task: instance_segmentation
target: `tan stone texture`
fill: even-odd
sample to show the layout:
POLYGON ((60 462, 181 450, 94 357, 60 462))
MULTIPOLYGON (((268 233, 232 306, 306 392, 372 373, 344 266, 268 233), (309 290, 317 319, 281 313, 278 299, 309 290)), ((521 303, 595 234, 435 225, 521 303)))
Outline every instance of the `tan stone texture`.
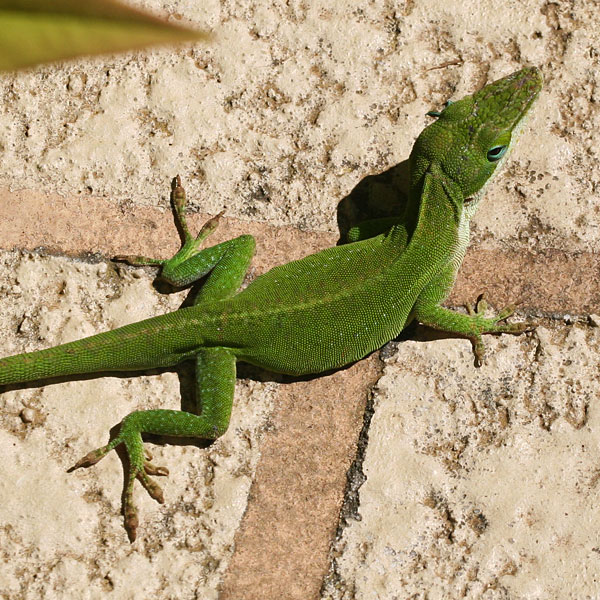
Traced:
POLYGON ((425 114, 527 64, 542 68, 545 87, 505 168, 489 188, 473 225, 473 241, 448 305, 455 307, 485 292, 494 310, 519 300, 518 318, 538 320, 539 330, 524 336, 487 339, 487 363, 475 370, 469 343, 419 329, 364 361, 337 373, 296 381, 241 368, 231 427, 225 436, 206 449, 200 444, 150 444, 157 463, 170 467, 162 507, 136 489, 142 519, 137 542, 128 544, 120 513, 122 466, 116 453, 91 469, 65 472, 81 455, 107 441, 109 429, 138 408, 177 407, 189 400, 193 375, 186 369, 18 386, 2 394, 0 421, 0 598, 123 598, 253 600, 535 599, 600 597, 598 525, 600 455, 599 370, 600 275, 599 128, 600 17, 594 2, 521 1, 458 3, 407 0, 256 2, 251 0, 130 2, 214 32, 212 43, 73 62, 0 76, 0 354, 5 355, 46 347, 176 309, 185 297, 152 287, 153 270, 124 267, 109 261, 116 253, 168 257, 179 247, 168 204, 169 180, 179 172, 188 191, 192 228, 225 208, 214 242, 249 232, 257 237, 257 252, 248 280, 273 266, 337 243, 339 223, 374 210, 402 189, 402 166, 418 133, 431 121, 425 114))

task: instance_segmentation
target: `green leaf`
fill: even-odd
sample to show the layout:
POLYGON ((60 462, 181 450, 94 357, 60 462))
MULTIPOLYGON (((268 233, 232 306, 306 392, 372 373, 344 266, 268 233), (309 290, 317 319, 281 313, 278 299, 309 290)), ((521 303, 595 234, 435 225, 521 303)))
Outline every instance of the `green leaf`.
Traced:
POLYGON ((149 45, 174 43, 207 39, 208 34, 180 27, 112 0, 0 0, 0 71, 28 67, 42 63, 72 58, 77 56, 119 52, 136 49, 149 45))

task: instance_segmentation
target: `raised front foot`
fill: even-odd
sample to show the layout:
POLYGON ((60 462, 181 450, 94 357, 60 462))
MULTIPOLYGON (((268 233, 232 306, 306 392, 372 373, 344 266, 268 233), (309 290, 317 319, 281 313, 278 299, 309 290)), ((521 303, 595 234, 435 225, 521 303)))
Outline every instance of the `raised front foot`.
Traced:
POLYGON ((471 319, 471 331, 465 335, 472 341, 476 367, 482 365, 485 353, 485 347, 482 338, 482 334, 496 334, 507 333, 516 335, 533 330, 537 327, 537 323, 533 322, 507 323, 506 320, 516 311, 516 304, 509 305, 500 311, 496 317, 488 318, 484 316, 488 306, 483 294, 481 294, 477 300, 474 308, 469 304, 467 304, 467 310, 471 319))

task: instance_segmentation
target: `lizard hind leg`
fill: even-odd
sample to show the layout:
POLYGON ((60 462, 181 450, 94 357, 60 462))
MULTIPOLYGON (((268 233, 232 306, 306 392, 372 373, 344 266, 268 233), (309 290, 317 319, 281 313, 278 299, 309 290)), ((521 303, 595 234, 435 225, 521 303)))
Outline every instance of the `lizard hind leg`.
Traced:
POLYGON ((196 358, 196 405, 193 413, 182 411, 162 409, 138 411, 132 412, 123 419, 118 435, 106 445, 87 454, 74 465, 69 471, 94 465, 120 444, 124 445, 129 464, 127 477, 123 495, 124 524, 131 542, 135 540, 139 523, 138 511, 133 499, 133 489, 137 478, 153 499, 162 504, 164 500, 162 489, 150 476, 155 475, 168 475, 168 469, 151 464, 150 458, 143 445, 142 434, 147 433, 170 436, 213 440, 224 434, 228 427, 232 408, 236 373, 236 356, 227 348, 211 348, 200 350, 196 358))
POLYGON ((195 237, 190 233, 186 218, 186 195, 179 176, 173 179, 171 198, 174 212, 182 237, 182 248, 168 260, 160 260, 139 256, 119 255, 113 259, 137 266, 153 265, 161 267, 160 278, 175 287, 184 287, 208 275, 199 295, 194 302, 219 299, 233 295, 241 284, 254 252, 255 245, 254 238, 249 235, 243 235, 208 248, 200 249, 202 242, 215 230, 224 211, 222 211, 206 222, 195 237))
POLYGON ((171 259, 163 260, 134 255, 117 255, 112 259, 119 262, 124 262, 133 266, 160 266, 167 269, 186 261, 191 256, 197 253, 201 242, 205 239, 217 228, 219 220, 224 211, 222 211, 205 223, 196 237, 192 235, 187 224, 186 211, 187 197, 178 174, 171 182, 171 201, 176 222, 182 238, 182 247, 171 259))

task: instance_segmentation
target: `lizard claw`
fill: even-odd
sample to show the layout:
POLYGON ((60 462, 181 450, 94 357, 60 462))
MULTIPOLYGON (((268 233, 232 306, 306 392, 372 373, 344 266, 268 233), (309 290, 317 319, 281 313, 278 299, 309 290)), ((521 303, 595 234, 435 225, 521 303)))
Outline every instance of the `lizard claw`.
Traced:
POLYGON ((485 346, 482 339, 481 335, 476 335, 469 338, 471 341, 475 358, 475 367, 481 367, 484 361, 485 351, 485 346))
POLYGON ((149 495, 160 504, 164 504, 164 494, 161 486, 148 476, 152 475, 167 476, 169 473, 167 468, 154 465, 148 461, 145 461, 141 469, 130 464, 128 478, 128 482, 123 495, 123 503, 124 525, 131 543, 136 540, 137 534, 137 530, 139 523, 138 511, 133 499, 133 485, 136 479, 140 482, 149 495))
POLYGON ((466 307, 469 315, 472 316, 483 316, 488 308, 488 304, 483 292, 477 297, 474 308, 470 303, 466 303, 466 307))
POLYGON ((142 256, 132 255, 116 255, 111 259, 116 262, 122 262, 128 264, 132 266, 162 266, 165 261, 150 258, 142 256))
POLYGON ((526 322, 512 323, 508 323, 502 326, 502 330, 498 333, 507 333, 517 335, 523 333, 532 331, 536 329, 539 325, 539 323, 534 321, 524 321, 526 322))
POLYGON ((69 473, 79 468, 93 466, 103 458, 104 458, 111 448, 107 445, 90 452, 83 457, 67 470, 69 473))
POLYGON ((138 473, 136 477, 152 498, 162 505, 164 502, 164 494, 162 489, 159 484, 155 482, 145 474, 138 473))
POLYGON ((144 470, 147 475, 160 476, 169 476, 169 471, 166 467, 158 466, 153 464, 148 461, 145 461, 144 466, 144 470))
POLYGON ((134 504, 124 504, 123 512, 124 514, 124 524, 130 543, 134 542, 137 536, 137 529, 139 525, 139 520, 138 516, 137 509, 134 504))

